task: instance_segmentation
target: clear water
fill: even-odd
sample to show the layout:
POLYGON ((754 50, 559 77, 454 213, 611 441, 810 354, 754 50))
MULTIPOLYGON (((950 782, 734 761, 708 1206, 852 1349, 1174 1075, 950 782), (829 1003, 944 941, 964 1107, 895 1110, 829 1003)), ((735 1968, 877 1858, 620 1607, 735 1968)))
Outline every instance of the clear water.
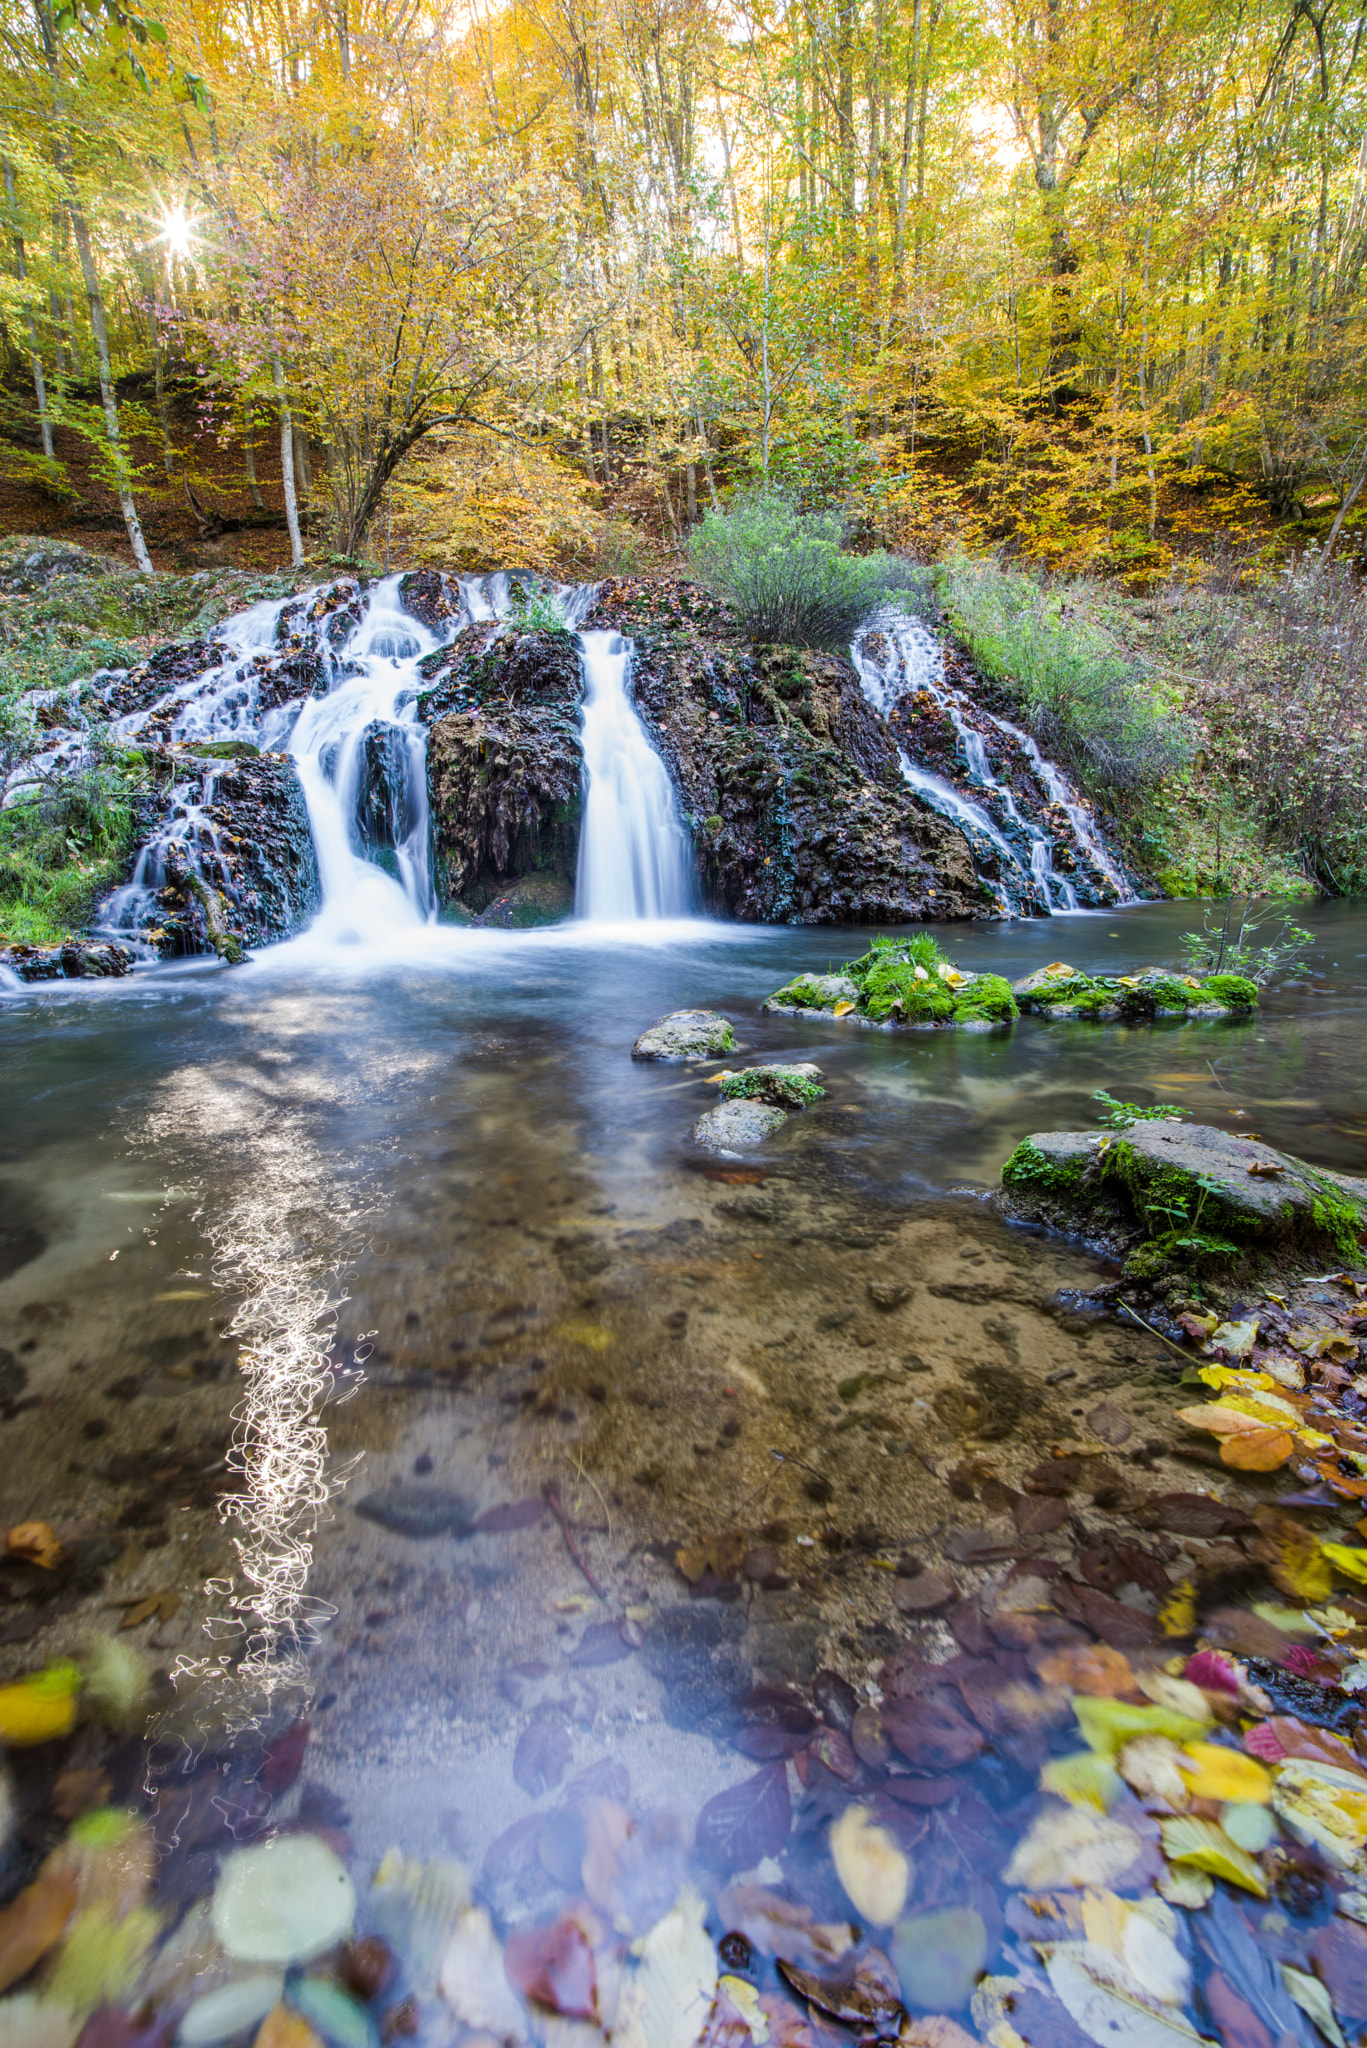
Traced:
POLYGON ((576 893, 576 912, 582 918, 612 924, 683 917, 693 908, 692 845, 680 818, 676 796, 663 761, 650 744, 632 703, 630 691, 631 642, 614 632, 592 631, 578 634, 584 682, 581 720, 586 789, 576 893))

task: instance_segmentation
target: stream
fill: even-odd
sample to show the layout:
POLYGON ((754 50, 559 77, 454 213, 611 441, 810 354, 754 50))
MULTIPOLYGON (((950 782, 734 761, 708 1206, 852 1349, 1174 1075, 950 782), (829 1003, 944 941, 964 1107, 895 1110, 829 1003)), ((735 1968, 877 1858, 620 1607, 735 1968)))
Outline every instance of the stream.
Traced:
MULTIPOLYGON (((230 970, 201 958, 0 996, 6 1126, 0 1192, 0 1525, 50 1522, 77 1566, 48 1593, 32 1574, 0 1604, 0 1682, 127 1626, 156 1677, 140 1740, 17 1749, 9 1890, 61 1836, 61 1773, 75 1770, 151 1817, 166 1924, 212 1889, 219 1858, 277 1825, 322 1831, 366 1885, 392 1851, 460 1872, 508 1928, 544 1919, 575 1892, 613 1813, 617 1925, 644 1931, 680 1891, 699 1809, 782 1777, 799 1687, 832 1701, 830 1725, 918 1635, 890 1602, 924 1545, 972 1560, 985 1512, 946 1477, 972 1461, 998 1485, 1104 1421, 1126 1473, 1185 1497, 1211 1480, 1176 1450, 1179 1367, 1158 1337, 1104 1318, 1083 1298, 1110 1270, 1077 1246, 1002 1224, 985 1203, 1008 1151, 1030 1131, 1092 1124, 1094 1090, 1182 1107, 1350 1173, 1367 1160, 1367 914, 1352 902, 1315 906, 1311 979, 1270 994, 1255 1019, 1128 1028, 1025 1019, 1009 1032, 886 1032, 761 1013, 773 988, 864 950, 868 930, 741 927, 691 917, 687 857, 668 778, 630 710, 622 641, 584 633, 584 752, 591 774, 575 922, 521 935, 431 923, 412 673, 431 636, 377 602, 366 616, 368 662, 307 703, 290 730, 319 854, 326 904, 306 933, 230 970), (633 1064, 631 1043, 657 1017, 695 1005, 725 1012, 745 1058, 817 1061, 829 1092, 750 1159, 704 1159, 687 1138, 717 1068, 633 1064), (398 732, 393 874, 364 859, 354 836, 359 735, 378 721, 398 732)), ((1044 856, 1022 868, 1060 915, 937 932, 958 963, 1019 978, 1054 958, 1097 973, 1173 963, 1192 907, 1165 902, 1073 915, 1044 856)), ((989 1812, 1033 1783, 1007 1742, 970 1800, 935 1778, 948 1820, 905 1810, 902 1839, 921 1848, 919 1906, 970 1911, 1018 1968, 990 1883, 1004 1853, 989 1812)), ((820 1828, 857 1765, 844 1735, 790 1848, 740 1826, 730 1862, 840 1915, 820 1828)), ((237 719, 227 676, 209 729, 237 719)), ((419 1999, 417 2034, 449 2038, 419 1999)))

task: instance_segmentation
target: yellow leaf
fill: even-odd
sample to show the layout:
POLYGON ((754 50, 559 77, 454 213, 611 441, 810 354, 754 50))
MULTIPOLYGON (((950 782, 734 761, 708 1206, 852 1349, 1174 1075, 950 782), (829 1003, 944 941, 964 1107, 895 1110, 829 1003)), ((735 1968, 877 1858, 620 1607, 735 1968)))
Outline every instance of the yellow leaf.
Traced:
POLYGON ((581 1321, 569 1321, 558 1325, 553 1334, 567 1341, 592 1350, 606 1350, 613 1341, 612 1333, 600 1326, 581 1321))
POLYGON ((1158 1619, 1164 1634, 1171 1637, 1183 1637, 1193 1632, 1196 1620, 1196 1596, 1194 1581, 1185 1577, 1173 1589, 1169 1597, 1158 1610, 1158 1619))
POLYGON ((833 1012, 834 1016, 841 1017, 853 1011, 856 1007, 855 1003, 848 1000, 843 1000, 835 1004, 833 1012))
POLYGON ((1356 1548, 1337 1543, 1325 1542, 1320 1545, 1321 1552, 1337 1570, 1345 1576, 1358 1582, 1367 1584, 1367 1548, 1356 1548))
POLYGON ((61 1560, 63 1554, 62 1547, 50 1525, 42 1521, 32 1521, 12 1526, 8 1531, 6 1547, 11 1554, 21 1557, 47 1570, 53 1570, 61 1560))
POLYGON ((1090 1750, 1047 1761, 1040 1774, 1041 1790, 1063 1798, 1071 1804, 1091 1807, 1100 1812, 1106 1812, 1121 1792, 1123 1780, 1108 1759, 1090 1750))
POLYGON ((1205 1732, 1207 1723, 1156 1705, 1141 1706, 1120 1700, 1079 1696, 1071 1703, 1082 1734, 1089 1747, 1104 1755, 1113 1756, 1126 1744, 1138 1736, 1155 1734, 1181 1741, 1200 1738, 1205 1732))
POLYGON ((1258 1759, 1213 1742, 1193 1742, 1186 1745, 1179 1766, 1188 1782, 1191 1797, 1209 1799, 1219 1802, 1266 1803, 1271 1799, 1272 1775, 1258 1759))
POLYGON ((1303 1843, 1318 1848, 1341 1869, 1360 1868, 1367 1835, 1367 1781, 1355 1773, 1310 1759, 1292 1758, 1278 1769, 1272 1796, 1273 1811, 1294 1836, 1303 1843))
POLYGON ((1047 965, 1044 970, 1045 974, 1055 978, 1068 978, 1074 975, 1075 969, 1070 965, 1060 962, 1055 962, 1047 965))
POLYGON ((1259 1866, 1249 1854, 1238 1847, 1216 1823, 1185 1815, 1160 1823, 1164 1852, 1172 1863, 1189 1865, 1244 1888, 1265 1899, 1268 1895, 1268 1888, 1259 1866))
POLYGON ((0 1688, 0 1741, 14 1747, 32 1746, 68 1734, 75 1723, 80 1676, 74 1665, 60 1662, 22 1681, 0 1688))

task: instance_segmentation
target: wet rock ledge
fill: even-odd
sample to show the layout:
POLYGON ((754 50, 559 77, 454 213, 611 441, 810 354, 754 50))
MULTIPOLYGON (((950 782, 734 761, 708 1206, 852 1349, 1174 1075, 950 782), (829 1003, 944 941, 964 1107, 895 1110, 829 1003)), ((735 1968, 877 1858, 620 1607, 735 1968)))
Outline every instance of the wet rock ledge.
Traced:
POLYGON ((1038 1133, 1022 1141, 1003 1165, 997 1207, 1010 1220, 1035 1222, 1076 1235, 1121 1259, 1124 1278, 1152 1283, 1171 1276, 1255 1269, 1267 1275, 1311 1262, 1343 1265, 1360 1260, 1359 1234, 1367 1225, 1367 1181, 1315 1168, 1260 1141, 1173 1119, 1150 1119, 1116 1131, 1038 1133))

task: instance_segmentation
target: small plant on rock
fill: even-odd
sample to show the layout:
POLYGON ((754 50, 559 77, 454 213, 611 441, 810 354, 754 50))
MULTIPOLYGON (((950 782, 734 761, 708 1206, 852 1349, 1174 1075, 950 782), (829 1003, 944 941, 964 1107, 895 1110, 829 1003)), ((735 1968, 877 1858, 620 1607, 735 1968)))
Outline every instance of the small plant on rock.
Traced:
POLYGON ((1166 1120, 1189 1115, 1188 1111, 1178 1105, 1162 1104, 1145 1107, 1132 1103, 1119 1101, 1104 1090, 1093 1091, 1092 1099, 1102 1104, 1104 1113, 1097 1120, 1105 1127, 1119 1131, 1127 1129, 1139 1122, 1166 1120))
POLYGON ((1234 901, 1226 902, 1220 915, 1213 919, 1210 905, 1204 910, 1202 930, 1183 933, 1179 942, 1191 972, 1204 977, 1226 975, 1243 977, 1260 987, 1277 975, 1304 975, 1309 969, 1306 950, 1313 942, 1313 934, 1284 915, 1278 916, 1268 941, 1259 947, 1253 943, 1254 935, 1267 927, 1274 917, 1275 905, 1268 904, 1259 911, 1250 897, 1239 911, 1234 901))
POLYGON ((507 623, 520 633, 544 633, 568 639, 573 638, 560 607, 552 593, 534 588, 522 593, 509 608, 505 616, 507 623))

